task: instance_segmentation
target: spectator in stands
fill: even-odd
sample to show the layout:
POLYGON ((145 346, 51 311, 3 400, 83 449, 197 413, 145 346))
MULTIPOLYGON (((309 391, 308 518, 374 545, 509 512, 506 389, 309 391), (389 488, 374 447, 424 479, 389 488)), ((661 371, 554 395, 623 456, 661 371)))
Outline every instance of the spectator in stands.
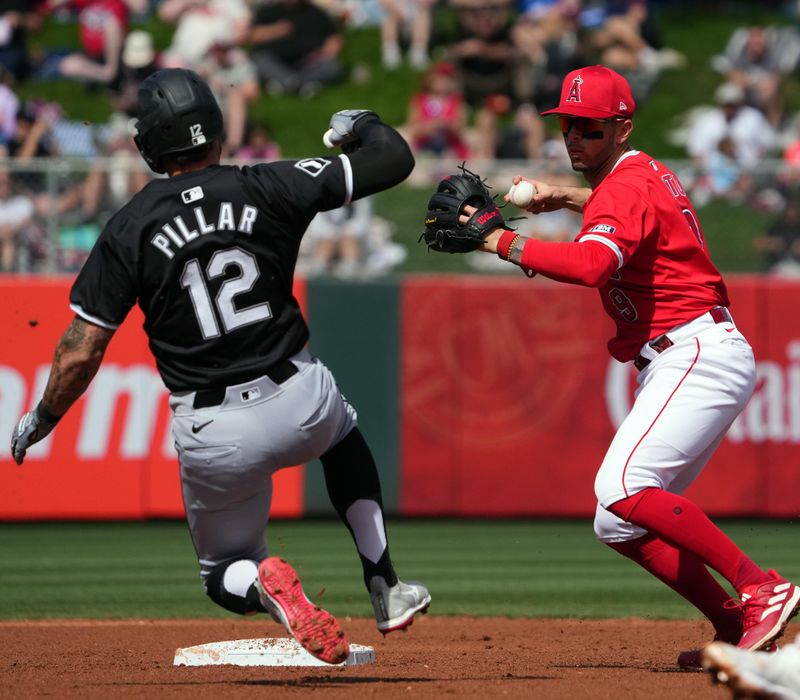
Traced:
POLYGON ((794 133, 782 156, 783 161, 788 168, 800 174, 800 122, 794 126, 794 133))
POLYGON ((29 196, 13 192, 11 176, 8 170, 2 169, 0 173, 0 272, 11 272, 17 270, 17 255, 19 238, 32 223, 34 212, 34 205, 29 196))
POLYGON ((473 154, 480 158, 510 157, 537 158, 545 133, 537 111, 531 104, 534 86, 530 71, 530 59, 517 47, 512 36, 511 7, 509 0, 451 0, 455 7, 458 20, 458 37, 448 50, 449 59, 458 67, 466 102, 475 110, 474 120, 476 137, 472 146, 473 154))
POLYGON ((245 126, 244 144, 233 154, 235 159, 241 161, 270 161, 280 159, 282 155, 281 149, 279 144, 271 138, 268 129, 262 124, 258 124, 251 122, 245 126))
POLYGON ((32 158, 45 158, 59 155, 58 150, 51 137, 51 127, 61 116, 61 110, 57 104, 32 101, 25 104, 18 109, 16 116, 16 127, 14 136, 6 145, 4 154, 20 161, 26 161, 32 158))
POLYGON ((77 80, 91 84, 110 86, 118 79, 120 67, 120 58, 125 37, 128 30, 129 11, 143 11, 147 5, 146 0, 50 0, 51 6, 65 5, 78 12, 78 25, 81 48, 80 52, 70 53, 58 61, 58 73, 63 77, 77 80))
POLYGON ((130 119, 126 114, 114 114, 103 132, 102 152, 107 160, 107 166, 100 166, 101 175, 106 181, 97 185, 102 188, 99 194, 103 199, 102 203, 98 200, 98 207, 105 211, 115 211, 124 204, 151 180, 150 172, 142 166, 141 157, 132 139, 130 119))
POLYGON ((10 72, 17 81, 26 79, 31 71, 32 63, 27 44, 28 33, 38 31, 41 26, 43 14, 40 9, 45 0, 4 0, 0 5, 0 65, 10 72))
POLYGON ((442 61, 429 68, 423 76, 420 90, 412 96, 409 106, 406 123, 402 131, 416 153, 427 153, 442 157, 453 157, 463 160, 468 158, 470 154, 464 139, 467 121, 466 109, 454 65, 442 61))
POLYGON ((429 62, 429 47, 432 19, 432 7, 437 0, 379 0, 385 14, 381 27, 382 61, 384 67, 391 70, 399 67, 402 61, 402 57, 400 45, 402 32, 405 27, 410 27, 410 46, 408 56, 410 65, 417 70, 425 69, 429 62))
POLYGON ((533 85, 533 97, 537 104, 548 105, 558 102, 563 75, 572 69, 576 58, 578 21, 581 0, 517 0, 518 18, 512 30, 513 41, 528 62, 529 78, 533 85))
POLYGON ((718 151, 720 142, 727 137, 731 139, 736 162, 748 171, 754 169, 762 158, 776 146, 776 134, 763 114, 757 109, 745 104, 744 89, 733 83, 723 83, 715 92, 716 107, 705 112, 690 125, 687 140, 687 148, 690 156, 702 166, 712 154, 718 151))
POLYGON ((473 109, 483 107, 488 100, 497 100, 498 96, 512 105, 529 99, 531 95, 531 85, 526 72, 524 58, 516 46, 511 36, 511 9, 510 0, 450 0, 456 9, 457 21, 457 37, 447 50, 448 61, 454 64, 458 69, 466 101, 473 109))
POLYGON ((664 46, 660 31, 646 0, 617 0, 608 4, 601 22, 592 33, 592 38, 595 48, 599 51, 601 63, 626 73, 640 71, 652 74, 656 74, 665 69, 683 67, 686 63, 686 58, 678 52, 664 46))
POLYGON ((372 215, 372 207, 370 198, 364 198, 336 209, 318 213, 311 222, 304 237, 304 263, 301 267, 306 275, 334 274, 343 277, 351 277, 358 273, 363 261, 363 242, 368 232, 372 215))
POLYGON ((226 129, 223 147, 223 156, 228 157, 239 149, 243 142, 248 106, 259 97, 260 89, 255 66, 243 50, 226 42, 218 42, 211 47, 205 58, 197 67, 197 72, 207 80, 223 112, 226 129))
POLYGON ((473 151, 477 157, 488 159, 512 159, 516 160, 537 159, 542 155, 542 148, 546 135, 546 129, 537 109, 528 103, 521 104, 515 110, 510 111, 510 105, 499 100, 489 100, 485 107, 476 112, 473 151), (504 118, 510 113, 510 120, 504 118))
POLYGON ((343 68, 340 58, 343 42, 342 34, 331 17, 308 0, 276 0, 258 7, 249 35, 249 40, 252 45, 251 56, 256 65, 260 81, 271 93, 296 92, 304 97, 313 97, 323 86, 338 82, 343 76, 343 68))
POLYGON ((13 140, 16 134, 17 126, 17 115, 20 105, 19 100, 13 89, 13 75, 5 69, 0 66, 0 149, 7 149, 7 145, 13 140))
POLYGON ((790 27, 774 27, 754 26, 740 28, 733 34, 723 54, 716 56, 712 59, 712 66, 724 75, 726 79, 744 89, 746 100, 762 110, 773 127, 779 127, 783 118, 783 101, 781 89, 784 77, 796 69, 800 55, 800 40, 795 29, 790 27))
POLYGON ((165 22, 176 25, 171 44, 162 56, 162 67, 195 68, 200 61, 204 59, 214 44, 240 45, 247 39, 251 16, 248 0, 163 0, 158 9, 159 18, 165 22))
POLYGON ((718 144, 716 148, 708 153, 704 158, 700 167, 700 174, 697 180, 691 188, 691 198, 696 206, 702 206, 714 199, 724 199, 734 204, 741 204, 752 188, 752 177, 737 160, 734 142, 729 136, 725 136, 718 144))
POLYGON ((769 273, 777 275, 796 277, 800 276, 800 193, 795 189, 786 200, 785 208, 764 234, 754 240, 755 249, 764 254, 765 268, 769 273))
POLYGON ((154 48, 152 35, 146 31, 134 30, 129 33, 125 40, 121 58, 120 74, 115 93, 111 97, 112 104, 117 111, 126 114, 130 117, 136 117, 136 109, 138 88, 142 81, 159 68, 159 57, 154 48))
POLYGON ((306 276, 329 275, 345 278, 383 274, 405 260, 407 253, 404 247, 392 241, 390 225, 383 219, 373 216, 372 198, 364 198, 334 210, 319 213, 313 219, 301 244, 297 268, 299 273, 306 276))

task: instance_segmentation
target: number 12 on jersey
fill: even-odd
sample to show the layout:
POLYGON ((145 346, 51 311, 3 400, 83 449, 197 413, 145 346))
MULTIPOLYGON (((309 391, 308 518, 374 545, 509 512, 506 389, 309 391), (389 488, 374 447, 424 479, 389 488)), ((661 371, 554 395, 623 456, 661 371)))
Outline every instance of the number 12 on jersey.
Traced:
POLYGON ((238 247, 215 251, 206 268, 204 276, 198 259, 191 259, 186 264, 180 279, 181 287, 188 290, 200 329, 205 340, 221 336, 217 316, 221 319, 225 334, 243 326, 270 319, 272 314, 269 302, 264 302, 241 309, 235 309, 234 300, 236 296, 252 290, 260 275, 256 259, 252 254, 238 247), (223 282, 212 304, 206 281, 224 275, 227 267, 232 265, 238 267, 240 274, 223 282), (213 313, 215 305, 217 314, 213 313))

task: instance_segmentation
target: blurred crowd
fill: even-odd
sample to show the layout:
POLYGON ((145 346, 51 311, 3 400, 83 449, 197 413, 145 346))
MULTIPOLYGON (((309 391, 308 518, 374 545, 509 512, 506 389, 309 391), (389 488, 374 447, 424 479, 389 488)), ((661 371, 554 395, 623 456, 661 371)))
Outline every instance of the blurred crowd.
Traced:
MULTIPOLYGON (((74 270, 79 268, 105 220, 152 176, 141 167, 131 136, 138 84, 162 67, 192 67, 209 81, 225 114, 224 158, 240 162, 278 159, 292 145, 277 143, 266 124, 252 116, 256 101, 276 95, 294 95, 302 102, 343 81, 361 81, 378 67, 415 82, 404 122, 398 125, 422 163, 451 160, 534 161, 536 174, 579 184, 569 170, 561 140, 538 115, 557 101, 563 74, 576 67, 601 62, 627 76, 641 111, 663 72, 686 68, 686 58, 665 42, 656 2, 644 0, 0 0, 0 158, 0 271, 74 270), (114 112, 110 121, 100 124, 72 119, 54 99, 20 99, 19 86, 67 80, 82 83, 92 99, 107 100, 114 112), (371 65, 348 65, 345 47, 350 27, 373 27, 380 47, 371 65), (39 158, 71 160, 68 174, 55 177, 33 167, 39 158), (56 25, 65 45, 41 49, 35 40, 45 24, 56 25), (169 42, 159 41, 141 27, 154 24, 169 28, 169 42)), ((747 26, 737 29, 711 64, 719 79, 711 104, 694 108, 673 135, 693 164, 682 178, 698 206, 720 198, 732 204, 759 206, 775 215, 775 224, 754 242, 770 269, 786 274, 800 265, 798 225, 800 206, 800 117, 784 111, 784 82, 799 68, 800 34, 794 25, 780 26, 747 26), (767 183, 758 170, 766 158, 784 159, 779 181, 767 183)), ((406 252, 392 240, 391 225, 375 215, 369 202, 317 217, 302 250, 300 264, 307 274, 382 274, 404 261, 406 252)), ((567 241, 578 231, 579 218, 567 212, 563 217, 539 218, 533 233, 567 241)), ((437 176, 418 167, 416 177, 437 176)))

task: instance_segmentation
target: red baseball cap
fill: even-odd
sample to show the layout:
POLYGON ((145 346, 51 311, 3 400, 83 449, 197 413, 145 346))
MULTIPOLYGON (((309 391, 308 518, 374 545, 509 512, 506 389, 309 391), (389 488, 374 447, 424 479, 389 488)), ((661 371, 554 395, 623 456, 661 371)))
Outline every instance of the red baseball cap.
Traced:
POLYGON ((602 65, 594 65, 569 72, 563 81, 561 95, 558 107, 540 113, 544 115, 553 114, 600 119, 615 117, 633 117, 635 105, 629 84, 625 78, 616 72, 602 65))

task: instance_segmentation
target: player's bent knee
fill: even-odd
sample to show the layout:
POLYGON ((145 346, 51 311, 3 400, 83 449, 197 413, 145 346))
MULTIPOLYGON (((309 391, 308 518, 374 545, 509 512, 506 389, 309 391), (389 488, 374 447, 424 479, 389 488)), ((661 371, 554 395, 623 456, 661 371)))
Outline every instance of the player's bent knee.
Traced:
POLYGON ((601 506, 599 504, 595 513, 594 526, 594 531, 597 539, 606 544, 632 540, 639 538, 646 534, 646 530, 632 524, 623 520, 601 506))
POLYGON ((234 613, 245 615, 266 611, 260 602, 255 583, 258 573, 258 563, 252 560, 241 559, 216 565, 205 578, 204 585, 206 594, 216 603, 222 607, 234 613))

